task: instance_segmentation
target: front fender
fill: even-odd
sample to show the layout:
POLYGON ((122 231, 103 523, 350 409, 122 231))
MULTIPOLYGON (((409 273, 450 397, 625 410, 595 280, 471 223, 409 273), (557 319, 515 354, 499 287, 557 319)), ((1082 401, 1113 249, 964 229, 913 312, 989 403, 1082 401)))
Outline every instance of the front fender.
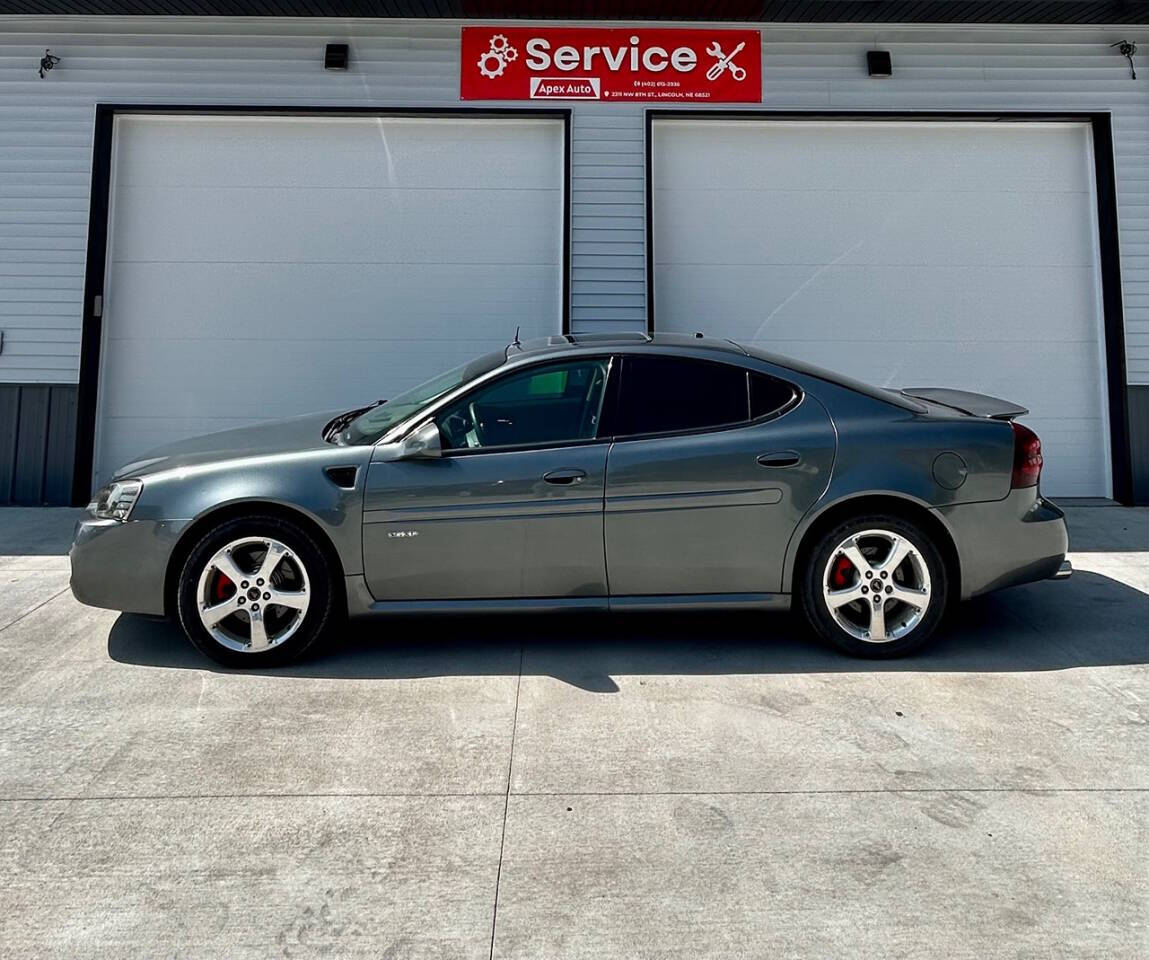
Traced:
POLYGON ((283 455, 256 456, 240 460, 175 469, 144 477, 144 491, 133 513, 133 519, 176 522, 186 529, 220 509, 250 503, 255 511, 262 502, 301 512, 317 524, 329 538, 339 556, 347 575, 362 573, 362 505, 367 463, 373 448, 356 446, 306 451, 283 455), (335 466, 355 467, 356 471, 353 487, 339 486, 324 471, 335 466))

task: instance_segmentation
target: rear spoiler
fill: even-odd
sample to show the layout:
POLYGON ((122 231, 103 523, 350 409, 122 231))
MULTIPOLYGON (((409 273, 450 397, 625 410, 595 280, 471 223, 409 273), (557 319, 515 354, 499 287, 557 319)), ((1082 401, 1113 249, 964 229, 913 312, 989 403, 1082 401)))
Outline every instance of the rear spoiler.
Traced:
POLYGON ((928 401, 945 406, 972 416, 1008 420, 1028 414, 1030 410, 1012 402, 977 393, 947 388, 906 388, 900 392, 912 398, 928 401))

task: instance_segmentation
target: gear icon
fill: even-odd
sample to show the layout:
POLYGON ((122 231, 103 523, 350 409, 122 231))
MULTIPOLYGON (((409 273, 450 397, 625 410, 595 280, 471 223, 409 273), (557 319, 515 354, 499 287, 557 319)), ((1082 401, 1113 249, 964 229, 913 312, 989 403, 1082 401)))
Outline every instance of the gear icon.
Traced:
POLYGON ((510 45, 508 38, 502 34, 494 34, 489 41, 489 49, 476 61, 480 72, 484 77, 493 78, 501 76, 505 71, 507 66, 518 58, 518 52, 516 48, 510 45))
POLYGON ((502 75, 506 68, 507 63, 503 55, 497 51, 492 50, 483 54, 476 63, 480 72, 484 77, 491 78, 495 78, 502 75))

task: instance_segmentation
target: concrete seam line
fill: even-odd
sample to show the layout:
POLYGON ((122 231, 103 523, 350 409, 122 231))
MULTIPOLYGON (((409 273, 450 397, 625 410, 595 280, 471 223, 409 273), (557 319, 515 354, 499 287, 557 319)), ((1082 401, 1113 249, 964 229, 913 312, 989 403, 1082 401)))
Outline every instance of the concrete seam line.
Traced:
POLYGON ((515 792, 514 796, 535 797, 641 797, 666 796, 780 796, 939 794, 960 793, 991 794, 1063 794, 1086 793, 1149 793, 1149 787, 1090 787, 1068 788, 1044 787, 965 787, 955 786, 930 788, 844 788, 773 790, 706 790, 600 791, 531 791, 515 792))
POLYGON ((0 633, 17 624, 49 603, 61 596, 68 591, 71 587, 66 587, 18 616, 16 618, 0 627, 0 633))
POLYGON ((501 880, 501 872, 505 847, 506 827, 511 791, 515 741, 517 732, 517 717, 520 697, 525 647, 525 643, 520 645, 520 655, 512 724, 512 732, 508 763, 508 768, 500 844, 499 857, 496 874, 496 885, 493 908, 489 960, 493 960, 495 948, 498 903, 501 880))
POLYGON ((475 792, 430 792, 424 793, 388 792, 300 793, 152 794, 51 795, 26 797, 10 796, 0 797, 0 803, 45 802, 112 802, 123 801, 134 802, 219 800, 240 799, 297 800, 310 799, 440 799, 490 797, 505 797, 505 791, 479 791, 475 792))
MULTIPOLYGON (((139 802, 247 799, 293 800, 308 799, 428 799, 495 797, 577 797, 734 796, 798 796, 937 794, 963 793, 984 794, 1072 794, 1149 793, 1149 787, 1040 788, 1030 787, 997 788, 959 787, 937 788, 903 788, 776 790, 635 791, 512 791, 509 795, 504 791, 406 793, 402 792, 318 793, 190 794, 102 795, 57 795, 22 797, 0 797, 0 803, 97 802, 139 802)), ((506 813, 504 809, 504 837, 506 813)))

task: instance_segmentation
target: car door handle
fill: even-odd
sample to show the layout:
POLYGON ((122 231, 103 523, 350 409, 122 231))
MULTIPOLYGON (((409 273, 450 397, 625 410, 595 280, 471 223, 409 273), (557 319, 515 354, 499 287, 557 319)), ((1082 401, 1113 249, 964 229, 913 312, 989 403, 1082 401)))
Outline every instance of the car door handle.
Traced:
POLYGON ((793 451, 780 451, 778 452, 766 453, 758 456, 757 459, 758 464, 765 467, 787 467, 797 465, 800 461, 800 455, 793 451))
POLYGON ((569 485, 581 483, 586 479, 587 475, 586 471, 579 469, 557 469, 549 472, 543 476, 543 480, 548 483, 559 485, 569 485))

